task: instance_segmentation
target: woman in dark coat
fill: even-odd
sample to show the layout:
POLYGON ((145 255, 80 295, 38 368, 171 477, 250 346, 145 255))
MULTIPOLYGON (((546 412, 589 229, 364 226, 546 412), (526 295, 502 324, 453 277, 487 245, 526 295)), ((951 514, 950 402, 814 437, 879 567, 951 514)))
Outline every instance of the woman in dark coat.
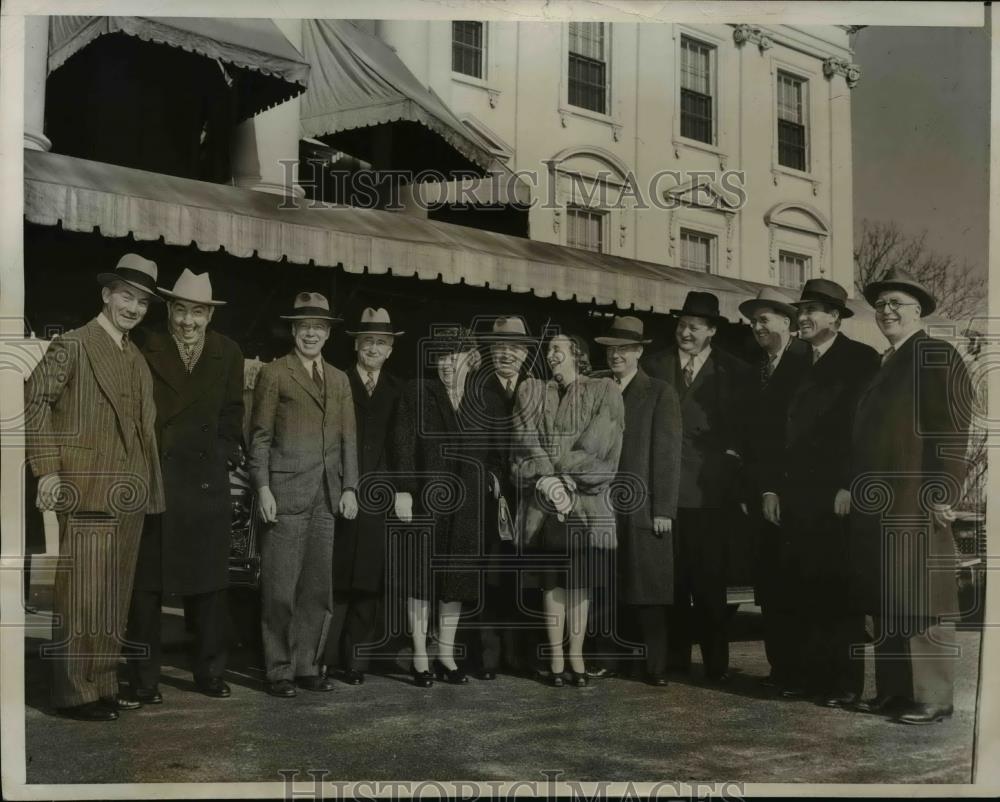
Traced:
POLYGON ((621 394, 611 378, 588 378, 579 368, 587 363, 587 344, 582 338, 557 335, 548 343, 547 360, 554 378, 548 381, 528 379, 518 387, 511 473, 520 491, 517 519, 518 536, 526 552, 546 556, 560 564, 540 577, 550 650, 550 683, 560 688, 564 683, 563 642, 568 633, 569 661, 575 686, 587 684, 583 655, 591 587, 603 583, 607 568, 606 551, 616 548, 615 512, 608 490, 618 470, 624 427, 624 406, 621 394))
POLYGON ((432 597, 438 599, 436 676, 456 685, 468 681, 454 660, 455 637, 463 603, 478 601, 479 571, 454 567, 457 561, 479 556, 486 484, 482 450, 469 442, 469 433, 477 428, 477 405, 471 396, 470 372, 478 368, 481 359, 470 331, 457 327, 435 333, 428 345, 430 360, 438 373, 435 378, 413 380, 406 388, 401 399, 395 430, 395 450, 399 474, 396 513, 403 521, 431 524, 430 549, 419 526, 413 528, 403 568, 408 618, 414 650, 412 671, 417 686, 428 687, 432 682, 426 645, 432 597), (431 573, 431 554, 436 559, 431 573))

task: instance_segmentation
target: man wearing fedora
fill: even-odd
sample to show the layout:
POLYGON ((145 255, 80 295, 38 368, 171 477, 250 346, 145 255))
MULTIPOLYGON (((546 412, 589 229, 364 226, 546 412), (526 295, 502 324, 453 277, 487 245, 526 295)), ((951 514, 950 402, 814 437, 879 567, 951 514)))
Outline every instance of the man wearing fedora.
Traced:
POLYGON ((766 462, 775 457, 775 451, 783 442, 787 410, 791 396, 811 362, 811 352, 808 344, 796 336, 798 311, 779 289, 764 286, 757 296, 742 303, 739 310, 750 322, 752 333, 761 350, 756 381, 748 401, 746 436, 744 452, 746 496, 756 535, 755 597, 761 608, 766 656, 771 667, 771 675, 763 681, 765 685, 779 688, 785 685, 789 674, 789 655, 798 636, 788 612, 795 604, 779 602, 786 587, 782 570, 782 557, 791 545, 782 538, 788 534, 761 515, 761 492, 760 479, 766 462))
POLYGON ((699 637, 706 679, 721 683, 727 682, 729 653, 727 622, 727 536, 737 498, 743 413, 749 382, 749 368, 744 362, 714 346, 713 338, 725 319, 719 313, 718 298, 710 293, 689 291, 682 308, 671 312, 677 319, 676 346, 649 359, 645 367, 649 375, 671 384, 679 396, 683 427, 675 543, 675 604, 671 613, 671 656, 676 668, 686 673, 690 666, 693 600, 694 624, 699 637))
POLYGON ((299 292, 290 313, 281 318, 290 321, 294 344, 292 352, 262 367, 256 386, 251 422, 249 468, 265 527, 261 548, 261 585, 262 631, 268 694, 283 698, 296 696, 296 686, 313 691, 332 691, 334 682, 322 672, 327 634, 332 617, 332 561, 336 514, 350 520, 357 514, 356 488, 358 473, 355 413, 349 377, 322 359, 322 349, 336 320, 324 295, 312 292, 299 292))
POLYGON ((510 451, 514 425, 513 412, 517 389, 524 378, 530 348, 537 346, 537 341, 529 336, 525 321, 520 316, 501 316, 494 319, 491 330, 481 338, 489 349, 491 370, 482 371, 483 380, 475 386, 478 424, 489 443, 484 462, 488 471, 489 492, 484 503, 485 522, 482 551, 488 561, 485 577, 485 596, 476 627, 479 635, 478 678, 487 681, 495 679, 502 662, 511 672, 520 673, 534 667, 534 652, 537 644, 524 609, 535 609, 523 597, 532 590, 522 587, 519 573, 511 567, 517 553, 512 541, 507 539, 499 518, 501 504, 506 504, 507 513, 516 508, 515 491, 510 472, 510 451))
POLYGON ((369 660, 361 650, 375 641, 381 599, 385 589, 386 517, 377 497, 386 480, 386 474, 394 470, 390 442, 404 383, 383 367, 392 352, 395 338, 405 333, 394 329, 387 309, 365 308, 355 331, 346 332, 354 338, 356 364, 348 371, 356 423, 359 510, 356 519, 342 522, 334 540, 333 561, 333 617, 326 645, 327 666, 341 666, 344 682, 355 685, 363 683, 369 660))
POLYGON ((794 640, 787 656, 782 695, 788 699, 812 694, 828 707, 848 707, 856 703, 863 688, 863 661, 851 657, 852 646, 864 642, 864 620, 849 604, 847 581, 850 559, 847 536, 851 478, 851 432, 854 410, 861 390, 878 368, 878 355, 871 347, 850 339, 840 331, 842 320, 853 315, 844 288, 828 279, 809 279, 796 303, 799 335, 810 348, 810 362, 789 399, 782 437, 761 469, 761 502, 764 519, 783 530, 780 569, 786 591, 777 602, 790 620, 794 640))
POLYGON ((40 509, 57 511, 60 534, 60 559, 55 582, 53 605, 57 623, 45 655, 53 667, 52 702, 62 715, 86 721, 116 720, 119 710, 137 708, 141 704, 118 695, 116 669, 123 641, 144 517, 164 510, 163 488, 154 426, 156 414, 150 370, 129 336, 156 297, 157 264, 136 254, 125 254, 113 272, 99 273, 103 309, 92 321, 55 339, 26 384, 25 407, 28 463, 39 481, 37 504, 40 509))
POLYGON ((214 298, 209 275, 184 269, 171 290, 158 288, 167 301, 166 329, 147 333, 140 346, 152 373, 157 414, 156 428, 167 506, 163 515, 149 517, 141 540, 128 627, 129 640, 142 645, 147 652, 130 658, 132 694, 147 705, 163 701, 158 686, 161 664, 161 605, 163 593, 182 596, 195 633, 194 679, 197 690, 211 697, 228 697, 231 691, 223 679, 228 649, 228 561, 231 537, 231 510, 229 466, 238 463, 243 421, 243 356, 236 342, 209 328, 216 308, 226 303, 214 298))
POLYGON ((675 390, 666 382, 649 377, 639 364, 644 347, 652 341, 644 338, 643 321, 631 316, 615 317, 610 328, 594 341, 604 346, 611 374, 623 395, 625 410, 625 430, 619 466, 619 482, 630 489, 614 495, 620 506, 628 498, 642 501, 618 512, 618 531, 617 601, 626 606, 638 622, 646 652, 646 681, 653 686, 667 686, 668 640, 667 616, 674 599, 673 521, 676 517, 680 474, 682 423, 679 402, 675 390))
POLYGON ((953 624, 944 619, 959 612, 956 582, 956 553, 951 527, 954 505, 962 498, 968 470, 966 455, 974 392, 964 360, 950 343, 927 335, 922 320, 936 308, 936 300, 929 290, 902 269, 894 269, 864 289, 865 298, 875 309, 877 325, 889 343, 877 372, 860 394, 853 429, 853 476, 851 522, 852 600, 875 620, 876 695, 857 706, 862 711, 891 716, 900 723, 927 724, 952 716, 955 661, 958 656, 953 624))

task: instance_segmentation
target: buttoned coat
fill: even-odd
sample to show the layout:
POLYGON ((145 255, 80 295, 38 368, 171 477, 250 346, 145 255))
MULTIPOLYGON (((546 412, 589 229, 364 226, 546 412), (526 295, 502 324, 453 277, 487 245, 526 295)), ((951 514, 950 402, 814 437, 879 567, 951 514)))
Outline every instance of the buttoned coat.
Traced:
POLYGON ((848 518, 834 515, 834 502, 837 491, 851 487, 851 433, 858 396, 879 367, 879 356, 873 348, 839 333, 825 354, 805 371, 788 404, 782 446, 774 450, 762 473, 762 491, 776 492, 780 500, 783 537, 789 545, 788 557, 795 563, 794 573, 800 592, 807 595, 809 602, 843 608, 847 603, 847 577, 850 558, 847 547, 848 518))
POLYGON ((619 466, 619 481, 636 487, 638 493, 616 493, 615 497, 618 519, 620 597, 624 603, 642 605, 666 605, 674 602, 673 534, 656 535, 653 529, 653 517, 676 518, 680 473, 682 423, 679 402, 673 388, 665 382, 651 378, 640 368, 623 391, 625 426, 619 466))
POLYGON ((119 364, 117 346, 96 319, 53 340, 26 385, 25 423, 27 431, 27 459, 37 478, 56 471, 72 489, 64 509, 65 513, 132 511, 154 514, 164 510, 164 492, 154 427, 156 417, 151 374, 141 355, 131 362, 138 393, 131 400, 131 408, 125 410, 121 386, 132 378, 120 375, 114 366, 119 364))
POLYGON ((276 501, 278 516, 305 512, 312 503, 324 482, 332 509, 336 512, 343 489, 355 489, 358 481, 358 468, 355 413, 349 379, 343 372, 323 361, 325 400, 295 351, 262 367, 256 386, 251 423, 249 466, 252 483, 257 490, 268 485, 276 501))
POLYGON ((396 480, 388 474, 396 469, 391 443, 404 383, 383 368, 370 397, 354 365, 347 372, 354 404, 359 475, 358 496, 359 510, 356 519, 341 522, 334 543, 333 583, 335 592, 354 591, 379 592, 383 587, 386 540, 385 490, 396 480))
POLYGON ((547 515, 555 512, 535 491, 537 480, 549 476, 567 476, 576 484, 575 505, 566 520, 568 526, 587 530, 589 546, 611 550, 617 547, 615 516, 611 486, 618 473, 625 421, 622 395, 613 381, 607 378, 592 378, 581 375, 566 388, 561 399, 556 380, 526 379, 518 388, 515 405, 511 473, 519 492, 516 523, 517 536, 525 546, 536 546, 547 515))
POLYGON ((951 344, 918 331, 885 361, 861 392, 853 422, 851 473, 853 480, 850 542, 852 557, 852 600, 867 614, 915 619, 923 625, 938 616, 958 611, 955 569, 955 546, 950 527, 936 524, 930 514, 931 503, 954 505, 961 496, 969 465, 966 459, 973 392, 966 364, 951 344), (902 530, 912 538, 922 530, 923 548, 917 548, 915 538, 906 549, 896 540, 902 530))
POLYGON ((746 363, 714 346, 689 388, 684 386, 677 347, 650 356, 643 364, 648 375, 666 382, 674 388, 679 398, 683 424, 681 455, 681 475, 678 506, 684 508, 721 508, 733 505, 739 492, 740 460, 727 452, 739 453, 742 445, 750 371, 746 363))
POLYGON ((242 440, 243 400, 243 355, 235 342, 219 333, 208 329, 198 362, 190 374, 186 371, 173 338, 167 331, 148 332, 139 344, 152 373, 157 414, 156 429, 168 507, 158 527, 149 527, 144 531, 136 578, 136 588, 188 595, 205 593, 228 587, 228 559, 231 542, 232 504, 227 460, 234 457, 242 440))

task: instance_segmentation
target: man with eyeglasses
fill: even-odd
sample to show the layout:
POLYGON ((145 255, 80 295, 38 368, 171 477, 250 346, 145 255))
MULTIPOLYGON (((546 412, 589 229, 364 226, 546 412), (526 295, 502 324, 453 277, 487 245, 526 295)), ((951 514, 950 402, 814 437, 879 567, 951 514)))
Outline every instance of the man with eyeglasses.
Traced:
POLYGON ((851 608, 848 590, 849 557, 847 534, 851 479, 850 429, 858 394, 878 368, 878 354, 869 346, 853 340, 840 331, 842 319, 852 317, 845 288, 828 279, 810 279, 796 302, 799 336, 810 347, 810 360, 788 402, 786 420, 772 458, 761 468, 762 512, 765 519, 782 530, 781 571, 784 581, 784 612, 791 617, 794 640, 787 658, 782 695, 785 699, 814 695, 827 707, 848 707, 858 702, 864 685, 863 660, 852 658, 851 647, 864 642, 864 617, 851 608))
POLYGON ((749 366, 714 345, 713 339, 725 320, 719 312, 718 298, 710 293, 691 291, 680 310, 671 310, 678 320, 675 335, 676 347, 651 357, 644 366, 648 375, 671 384, 679 397, 682 422, 681 463, 674 542, 674 604, 668 617, 670 663, 674 670, 687 674, 690 669, 692 634, 698 632, 705 676, 711 683, 728 683, 729 650, 727 616, 728 529, 739 492, 745 399, 749 388, 749 366))
POLYGON ((897 722, 916 725, 933 723, 952 716, 956 645, 953 625, 943 619, 959 612, 955 576, 957 568, 951 525, 954 507, 962 497, 968 466, 966 459, 973 390, 968 371, 958 351, 946 341, 928 336, 922 322, 936 308, 936 300, 929 290, 903 269, 894 269, 865 288, 864 296, 876 311, 876 322, 889 344, 878 371, 860 395, 853 427, 853 475, 850 549, 853 557, 853 598, 861 611, 874 615, 876 695, 856 705, 859 711, 890 716, 897 722))
POLYGON ((290 321, 294 344, 293 352, 262 367, 256 386, 250 430, 249 469, 265 528, 261 540, 261 610, 267 693, 280 698, 296 697, 296 687, 321 692, 333 690, 334 683, 322 670, 327 635, 332 618, 332 559, 336 514, 352 521, 358 512, 354 490, 358 481, 355 414, 349 378, 324 360, 321 350, 329 338, 332 323, 340 320, 331 314, 328 300, 320 293, 302 292, 296 296, 293 309, 281 319, 290 321))

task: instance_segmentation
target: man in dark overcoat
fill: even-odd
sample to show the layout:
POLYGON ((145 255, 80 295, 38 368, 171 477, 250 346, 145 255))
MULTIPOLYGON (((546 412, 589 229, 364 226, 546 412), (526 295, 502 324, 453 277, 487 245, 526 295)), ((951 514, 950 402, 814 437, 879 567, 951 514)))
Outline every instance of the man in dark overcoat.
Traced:
POLYGON ((385 475, 394 470, 390 444, 404 383, 383 367, 391 354, 396 337, 405 332, 394 331, 387 309, 365 308, 356 331, 346 332, 354 338, 356 363, 348 372, 355 412, 359 479, 358 496, 359 510, 356 518, 342 523, 334 541, 333 562, 333 615, 326 645, 327 666, 340 666, 342 680, 353 685, 362 684, 370 660, 363 652, 363 647, 374 643, 385 585, 386 517, 382 495, 391 479, 385 475))
POLYGON ((781 574, 790 593, 781 600, 783 610, 794 618, 794 649, 788 657, 788 672, 782 692, 786 699, 813 693, 828 707, 847 707, 857 702, 863 689, 863 660, 852 658, 852 647, 864 641, 864 618, 851 610, 847 581, 849 561, 847 536, 850 501, 850 433, 859 392, 878 368, 878 354, 869 346, 850 339, 840 331, 841 321, 854 314, 846 304, 847 294, 841 286, 827 279, 810 279, 804 286, 797 306, 799 336, 811 347, 811 365, 802 377, 789 402, 780 450, 776 448, 762 475, 762 512, 767 521, 782 528, 781 574))
POLYGON ((161 665, 161 606, 163 594, 182 595, 195 635, 193 674, 197 690, 211 697, 224 698, 231 692, 223 678, 228 650, 228 562, 231 539, 231 507, 229 469, 239 461, 243 414, 243 356, 236 342, 209 328, 215 308, 225 303, 214 298, 208 273, 197 275, 185 268, 171 290, 159 289, 167 301, 166 330, 147 333, 140 346, 152 373, 157 412, 156 427, 168 509, 160 516, 150 517, 142 535, 128 627, 129 639, 148 651, 129 658, 133 697, 146 704, 162 702, 158 687, 161 665))
POLYGON ((644 338, 643 322, 636 317, 616 317, 607 332, 594 340, 606 347, 607 360, 612 376, 623 395, 625 411, 625 424, 618 479, 622 490, 612 495, 620 508, 617 515, 618 550, 617 581, 617 602, 627 606, 638 621, 646 652, 646 680, 650 685, 667 686, 668 640, 667 616, 674 599, 673 521, 676 517, 680 474, 682 423, 678 397, 672 386, 661 380, 650 378, 639 365, 644 346, 652 341, 644 338))
POLYGON ((144 517, 164 511, 164 494, 154 426, 156 414, 150 370, 129 336, 156 296, 156 263, 135 254, 125 254, 114 271, 97 275, 102 288, 103 309, 92 321, 53 340, 25 386, 25 417, 28 463, 39 481, 37 507, 57 512, 60 535, 59 568, 56 572, 53 607, 58 622, 53 629, 53 642, 43 653, 53 668, 52 703, 62 715, 85 721, 117 720, 118 710, 138 708, 140 704, 118 694, 117 666, 122 647, 144 517))
POLYGON ((321 293, 303 292, 297 294, 291 312, 281 318, 290 321, 294 344, 292 352, 262 367, 255 389, 250 438, 249 461, 251 481, 258 494, 259 511, 265 525, 261 541, 261 607, 267 693, 280 699, 297 696, 296 686, 315 692, 328 692, 336 686, 324 671, 325 645, 332 616, 332 558, 337 514, 348 520, 356 517, 358 471, 355 414, 350 382, 346 374, 326 362, 321 351, 329 338, 332 323, 340 320, 331 313, 329 302, 321 293))
POLYGON ((749 319, 754 337, 761 349, 756 379, 747 402, 747 420, 744 456, 745 467, 744 476, 748 509, 756 536, 755 597, 761 609, 765 651, 772 672, 763 684, 779 688, 785 684, 788 673, 788 656, 799 634, 787 613, 794 605, 780 603, 779 599, 787 586, 781 571, 783 550, 787 549, 781 528, 765 519, 761 512, 761 472, 783 442, 787 411, 792 394, 811 363, 811 350, 807 343, 796 336, 798 311, 779 289, 764 286, 755 298, 740 304, 740 312, 749 319))
POLYGON ((904 270, 896 269, 864 289, 865 298, 875 307, 877 324, 891 346, 882 356, 881 367, 861 393, 853 426, 853 475, 851 525, 852 597, 875 621, 876 696, 857 705, 863 711, 893 716, 896 721, 909 724, 929 724, 952 716, 955 663, 958 657, 953 625, 943 619, 958 612, 956 551, 951 529, 952 509, 963 496, 968 469, 966 454, 974 394, 967 367, 957 350, 948 342, 928 336, 921 321, 937 306, 932 294, 904 270))
POLYGON ((691 291, 687 295, 682 309, 671 311, 677 318, 676 347, 651 357, 645 365, 647 374, 670 383, 679 396, 682 418, 681 473, 675 536, 675 604, 671 616, 671 657, 682 672, 689 671, 692 630, 692 601, 706 678, 713 682, 727 683, 729 659, 726 586, 727 572, 727 528, 738 498, 743 416, 750 372, 747 364, 713 345, 713 338, 725 319, 719 313, 718 298, 710 293, 691 291))

